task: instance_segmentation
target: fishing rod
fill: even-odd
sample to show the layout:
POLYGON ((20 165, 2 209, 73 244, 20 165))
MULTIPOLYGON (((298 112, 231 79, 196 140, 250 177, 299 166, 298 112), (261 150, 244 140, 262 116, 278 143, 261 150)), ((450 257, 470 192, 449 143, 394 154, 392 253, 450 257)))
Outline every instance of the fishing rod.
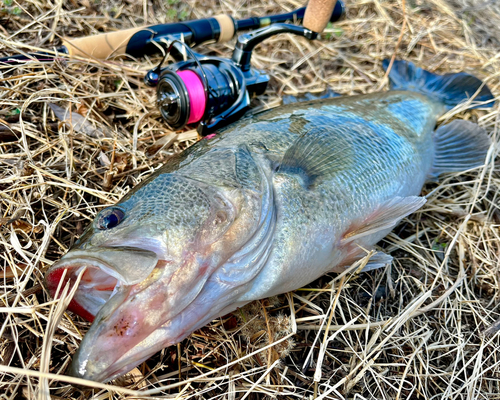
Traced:
POLYGON ((239 36, 231 59, 195 54, 188 44, 175 40, 171 42, 163 58, 157 67, 147 72, 144 79, 146 84, 157 89, 157 105, 164 120, 172 130, 181 130, 187 125, 197 125, 198 133, 203 136, 223 127, 239 118, 249 110, 251 97, 263 94, 270 79, 266 73, 251 67, 250 61, 253 49, 264 40, 276 34, 289 33, 301 36, 311 40, 315 39, 331 19, 332 11, 339 7, 343 8, 343 4, 334 0, 310 0, 304 15, 304 26, 281 23, 275 23, 266 27, 239 36), (185 61, 183 57, 178 61, 165 67, 162 66, 172 50, 177 49, 178 54, 173 54, 174 59, 181 53, 182 47, 189 56, 185 61))
MULTIPOLYGON (((73 56, 92 57, 98 59, 106 59, 111 57, 127 55, 133 57, 139 57, 161 53, 163 48, 167 47, 169 43, 175 40, 181 41, 192 47, 209 42, 226 42, 232 39, 238 32, 258 29, 278 23, 283 23, 288 21, 301 22, 306 14, 306 6, 293 11, 282 14, 236 20, 228 15, 219 15, 214 17, 182 22, 146 26, 85 37, 63 40, 63 46, 56 49, 55 53, 73 56)), ((4 63, 8 65, 23 63, 34 59, 38 61, 48 62, 52 61, 57 57, 53 53, 40 52, 31 54, 10 56, 0 58, 0 66, 4 63)), ((334 22, 340 19, 344 13, 344 3, 338 0, 329 15, 329 21, 334 22)))

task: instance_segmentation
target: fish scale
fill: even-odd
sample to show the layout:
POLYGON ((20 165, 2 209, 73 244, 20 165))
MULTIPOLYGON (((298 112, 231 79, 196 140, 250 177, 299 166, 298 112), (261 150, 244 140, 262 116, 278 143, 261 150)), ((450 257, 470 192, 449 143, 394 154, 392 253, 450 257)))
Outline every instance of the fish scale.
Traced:
MULTIPOLYGON (((396 61, 389 75, 395 91, 290 104, 245 118, 227 127, 214 138, 202 140, 163 166, 114 205, 102 210, 74 247, 46 273, 46 285, 53 294, 65 269, 72 280, 87 267, 70 309, 93 321, 73 359, 69 373, 82 378, 106 381, 121 375, 162 348, 177 343, 194 330, 250 301, 297 289, 330 271, 340 272, 361 258, 403 218, 421 207, 426 199, 418 196, 425 181, 445 172, 466 170, 483 164, 490 142, 484 130, 467 121, 453 121, 435 130, 437 119, 446 109, 468 99, 468 93, 477 93, 477 101, 487 102, 494 98, 480 80, 466 74, 434 75, 405 62, 396 61)), ((389 255, 379 252, 366 263, 365 270, 383 267, 392 261, 389 255)))

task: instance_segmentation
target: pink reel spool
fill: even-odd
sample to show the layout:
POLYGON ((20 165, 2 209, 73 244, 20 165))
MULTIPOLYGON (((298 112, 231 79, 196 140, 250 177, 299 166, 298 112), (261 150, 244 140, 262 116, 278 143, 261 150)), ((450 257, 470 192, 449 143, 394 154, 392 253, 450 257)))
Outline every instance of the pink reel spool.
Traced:
POLYGON ((190 70, 185 70, 176 72, 181 77, 186 87, 189 97, 189 107, 190 111, 188 120, 188 124, 199 122, 202 118, 205 112, 206 104, 206 99, 204 87, 203 83, 198 75, 194 72, 190 70))

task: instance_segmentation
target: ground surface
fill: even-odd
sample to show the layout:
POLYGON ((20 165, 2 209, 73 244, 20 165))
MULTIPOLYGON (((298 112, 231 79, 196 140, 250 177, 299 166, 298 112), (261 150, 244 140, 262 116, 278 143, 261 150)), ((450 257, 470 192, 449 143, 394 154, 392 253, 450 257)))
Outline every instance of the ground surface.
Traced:
MULTIPOLYGON (((156 167, 196 139, 191 132, 175 138, 166 128, 155 109, 154 92, 141 83, 143 74, 156 60, 98 62, 90 60, 38 64, 0 71, 0 398, 8 399, 80 399, 165 398, 236 399, 264 397, 350 399, 500 399, 500 334, 487 330, 499 316, 500 203, 499 120, 498 108, 471 111, 455 110, 444 117, 474 120, 487 129, 494 142, 485 168, 449 176, 424 188, 428 201, 423 210, 407 218, 380 244, 396 258, 391 268, 368 273, 326 276, 295 293, 257 302, 193 334, 176 347, 167 348, 123 378, 110 383, 113 387, 74 388, 62 375, 89 324, 53 304, 41 282, 44 273, 53 262, 60 258, 101 208, 115 202, 156 167), (49 104, 54 104, 86 117, 93 127, 86 130, 59 122, 49 104)), ((321 41, 312 42, 286 35, 273 38, 256 49, 253 65, 266 70, 273 76, 267 93, 254 104, 259 108, 279 105, 281 96, 324 91, 327 87, 346 96, 388 89, 381 62, 394 54, 438 73, 466 71, 485 79, 496 96, 500 93, 500 4, 492 0, 410 0, 402 1, 348 0, 347 19, 328 27, 321 41)), ((0 56, 59 45, 61 36, 77 36, 153 23, 205 17, 222 11, 238 18, 289 11, 303 5, 294 1, 169 1, 29 0, 18 3, 12 0, 0 0, 0 56)), ((204 46, 200 51, 229 57, 231 44, 204 46)))

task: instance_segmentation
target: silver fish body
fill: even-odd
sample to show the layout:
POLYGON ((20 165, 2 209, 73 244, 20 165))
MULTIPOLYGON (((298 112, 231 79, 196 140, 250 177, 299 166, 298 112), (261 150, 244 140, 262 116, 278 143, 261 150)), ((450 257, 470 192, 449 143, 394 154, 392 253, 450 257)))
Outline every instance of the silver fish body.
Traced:
MULTIPOLYGON (((74 358, 71 370, 73 375, 99 381, 107 381, 126 372, 164 347, 174 344, 212 320, 254 300, 297 289, 329 271, 340 271, 363 256, 405 216, 419 208, 426 201, 418 196, 426 179, 441 172, 439 165, 451 165, 438 156, 444 145, 435 140, 436 120, 445 110, 443 103, 427 95, 405 91, 390 92, 291 104, 241 120, 214 138, 201 141, 160 169, 128 194, 117 204, 102 211, 72 250, 50 269, 45 280, 53 293, 64 269, 68 270, 67 278, 73 278, 86 266, 82 289, 77 292, 71 308, 94 321, 74 358)), ((489 143, 483 132, 474 132, 475 159, 462 167, 480 165, 489 143)), ((376 261, 369 268, 384 265, 376 261)), ((477 129, 467 125, 469 132, 477 129)))

